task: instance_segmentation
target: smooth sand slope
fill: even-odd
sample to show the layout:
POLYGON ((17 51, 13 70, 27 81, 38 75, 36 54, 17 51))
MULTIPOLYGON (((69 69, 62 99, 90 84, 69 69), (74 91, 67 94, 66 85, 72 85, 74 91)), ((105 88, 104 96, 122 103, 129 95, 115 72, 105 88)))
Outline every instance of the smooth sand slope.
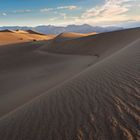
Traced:
MULTIPOLYGON (((69 55, 63 55, 60 53, 54 53, 54 54, 46 52, 46 47, 45 49, 41 47, 46 42, 27 43, 15 46, 3 46, 0 50, 1 61, 0 62, 1 67, 0 71, 0 91, 4 91, 0 95, 0 111, 1 115, 0 122, 0 138, 3 140, 80 140, 140 140, 140 61, 140 46, 139 29, 132 29, 125 32, 124 42, 120 39, 120 44, 112 42, 112 48, 110 42, 110 39, 102 42, 103 50, 99 51, 105 56, 101 58, 94 56, 95 48, 90 50, 92 55, 71 55, 72 51, 70 51, 69 55), (104 45, 110 44, 110 46, 104 50, 104 45), (130 30, 133 34, 130 38, 130 30), (135 31, 135 37, 133 36, 135 31), (39 46, 42 49, 38 49, 39 46)), ((118 38, 122 35, 124 35, 124 31, 117 32, 118 38)), ((116 32, 112 32, 111 36, 115 41, 116 32)), ((110 33, 106 33, 103 37, 110 36, 110 33)), ((84 54, 80 51, 79 49, 79 54, 84 54)), ((102 33, 101 40, 103 39, 102 33)))
POLYGON ((30 30, 25 31, 19 30, 13 31, 15 30, 2 30, 4 31, 0 31, 0 46, 2 45, 11 44, 20 43, 32 41, 39 40, 48 40, 53 38, 56 36, 50 35, 44 35, 34 31, 30 30))

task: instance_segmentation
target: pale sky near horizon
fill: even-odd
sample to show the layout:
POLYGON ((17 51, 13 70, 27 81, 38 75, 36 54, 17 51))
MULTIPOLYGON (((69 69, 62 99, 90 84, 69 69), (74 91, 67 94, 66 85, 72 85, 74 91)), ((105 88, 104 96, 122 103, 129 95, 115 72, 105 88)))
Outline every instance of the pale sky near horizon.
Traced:
POLYGON ((0 26, 10 26, 14 25, 23 26, 28 26, 47 25, 51 24, 54 25, 58 25, 79 24, 88 24, 96 26, 98 25, 103 26, 110 25, 114 25, 121 24, 129 22, 140 22, 140 0, 1 0, 0 3, 0 26))

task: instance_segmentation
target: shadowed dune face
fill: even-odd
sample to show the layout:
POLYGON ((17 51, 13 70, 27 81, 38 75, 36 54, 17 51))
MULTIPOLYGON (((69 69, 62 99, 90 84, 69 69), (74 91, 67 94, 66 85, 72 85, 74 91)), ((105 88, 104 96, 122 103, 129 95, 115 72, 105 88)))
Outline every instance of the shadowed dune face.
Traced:
POLYGON ((90 65, 95 62, 97 58, 92 56, 61 55, 57 54, 51 54, 46 52, 42 52, 37 49, 41 46, 47 42, 45 41, 41 41, 39 42, 34 42, 28 43, 18 44, 3 46, 0 47, 0 102, 0 117, 29 101, 43 92, 48 90, 52 88, 71 77, 85 69, 90 65))
MULTIPOLYGON (((128 45, 116 52, 95 64, 86 69, 82 72, 76 75, 71 79, 54 88, 49 91, 45 91, 37 98, 6 116, 1 118, 0 123, 0 138, 3 140, 15 140, 19 139, 26 140, 95 140, 140 140, 140 78, 139 80, 140 72, 140 42, 139 37, 135 38, 135 41, 132 35, 131 39, 131 43, 127 40, 128 36, 123 43, 123 45, 130 44, 128 45)), ((112 38, 114 41, 116 36, 114 37, 112 38)), ((108 33, 104 36, 109 36, 108 33)), ((136 34, 140 34, 137 31, 136 34)))

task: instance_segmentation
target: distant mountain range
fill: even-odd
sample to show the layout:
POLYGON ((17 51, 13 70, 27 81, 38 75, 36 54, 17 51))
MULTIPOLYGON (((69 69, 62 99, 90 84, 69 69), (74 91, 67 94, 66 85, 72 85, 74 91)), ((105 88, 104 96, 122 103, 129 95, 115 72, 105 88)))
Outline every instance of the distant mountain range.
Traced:
POLYGON ((0 30, 6 30, 4 29, 15 30, 19 29, 22 30, 33 30, 41 33, 48 34, 59 34, 65 32, 70 32, 85 33, 97 32, 98 33, 107 32, 112 31, 125 29, 122 27, 109 26, 107 27, 93 26, 86 24, 82 24, 84 25, 69 25, 65 27, 59 26, 45 25, 33 27, 21 26, 6 26, 0 27, 0 30))

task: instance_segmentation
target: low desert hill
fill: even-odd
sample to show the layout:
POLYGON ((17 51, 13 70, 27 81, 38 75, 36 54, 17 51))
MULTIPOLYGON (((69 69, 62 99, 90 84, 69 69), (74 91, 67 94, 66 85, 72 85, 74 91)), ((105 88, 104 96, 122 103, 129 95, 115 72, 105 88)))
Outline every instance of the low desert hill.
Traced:
POLYGON ((94 35, 68 40, 66 40, 56 43, 55 39, 45 42, 33 42, 3 46, 0 47, 0 119, 0 139, 3 140, 81 140, 140 140, 140 58, 140 28, 133 29, 94 35))

